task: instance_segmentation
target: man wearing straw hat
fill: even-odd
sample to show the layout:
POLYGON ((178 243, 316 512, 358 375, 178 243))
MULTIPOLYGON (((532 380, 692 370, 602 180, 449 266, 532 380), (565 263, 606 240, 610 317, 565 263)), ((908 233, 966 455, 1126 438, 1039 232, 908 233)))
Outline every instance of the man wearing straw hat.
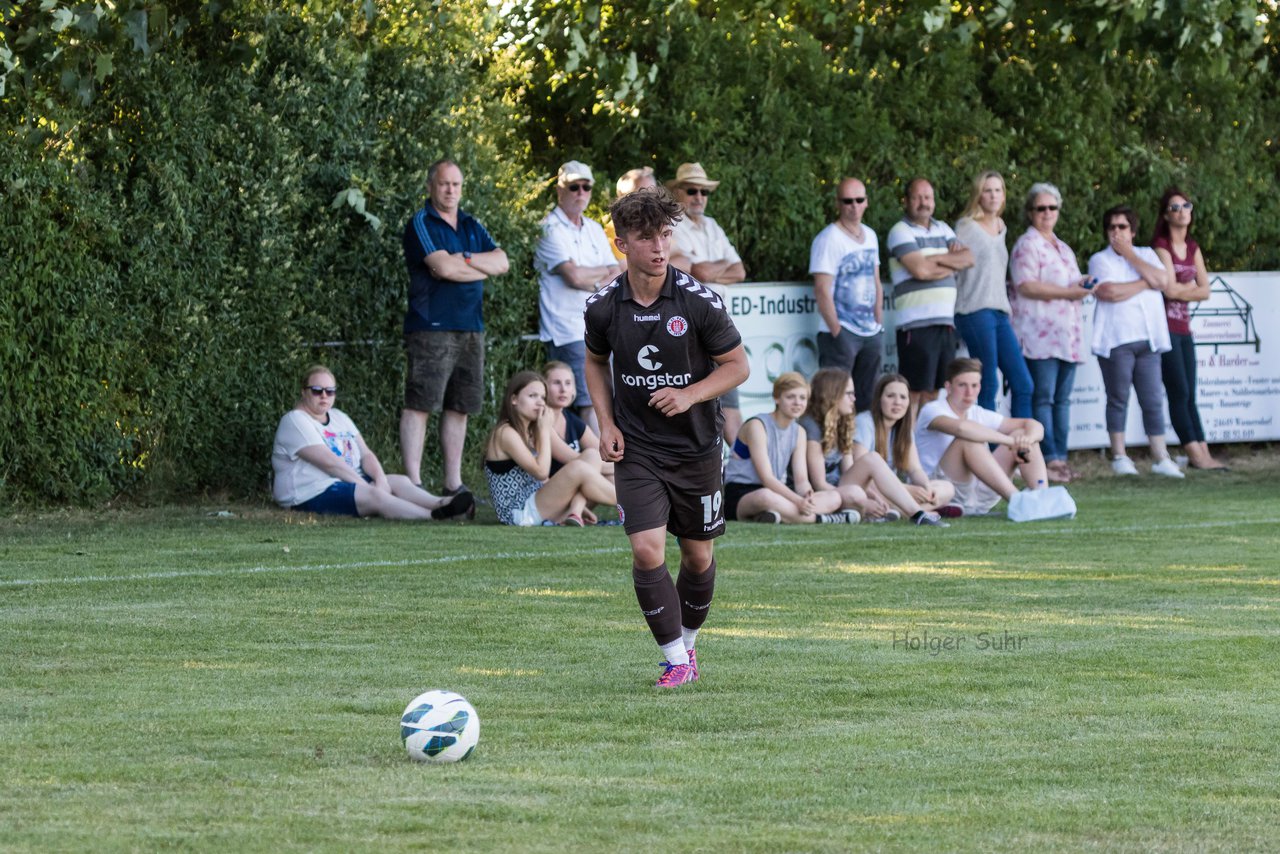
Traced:
MULTIPOLYGON (((668 185, 676 199, 684 207, 684 218, 675 226, 670 264, 689 273, 697 280, 709 286, 723 298, 726 294, 723 286, 743 282, 747 276, 740 257, 721 226, 705 213, 709 198, 721 182, 710 180, 701 164, 694 162, 680 165, 673 180, 668 185)), ((742 424, 738 390, 735 388, 721 398, 724 420, 724 437, 727 445, 731 447, 742 424)))

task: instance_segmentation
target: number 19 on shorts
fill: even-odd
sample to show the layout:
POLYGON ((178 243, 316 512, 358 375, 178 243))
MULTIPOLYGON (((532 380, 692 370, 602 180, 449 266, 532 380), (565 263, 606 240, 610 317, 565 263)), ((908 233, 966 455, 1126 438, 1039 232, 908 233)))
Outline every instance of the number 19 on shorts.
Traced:
POLYGON ((722 495, 721 491, 717 491, 710 495, 703 495, 700 499, 703 510, 703 520, 704 530, 709 530, 713 523, 720 519, 722 507, 722 495))

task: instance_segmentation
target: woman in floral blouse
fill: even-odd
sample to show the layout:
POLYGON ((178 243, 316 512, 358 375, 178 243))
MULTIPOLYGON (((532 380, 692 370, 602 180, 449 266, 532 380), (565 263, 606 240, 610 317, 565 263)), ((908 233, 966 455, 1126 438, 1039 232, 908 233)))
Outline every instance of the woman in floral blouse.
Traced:
POLYGON ((1010 255, 1010 277, 1013 284, 1012 323, 1034 381, 1033 414, 1046 432, 1041 444, 1051 481, 1064 484, 1079 476, 1067 463, 1071 393, 1077 364, 1085 360, 1081 302, 1088 295, 1087 278, 1081 274, 1074 251, 1054 235, 1063 197, 1053 184, 1035 183, 1026 197, 1025 211, 1030 227, 1016 242, 1010 255))

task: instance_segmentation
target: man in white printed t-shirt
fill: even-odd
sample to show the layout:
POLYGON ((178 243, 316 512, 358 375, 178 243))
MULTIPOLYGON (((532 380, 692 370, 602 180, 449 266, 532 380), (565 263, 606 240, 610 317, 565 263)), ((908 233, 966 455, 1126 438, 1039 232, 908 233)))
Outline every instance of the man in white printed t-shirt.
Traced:
POLYGON ((976 404, 981 385, 981 361, 970 358, 956 358, 948 364, 944 396, 921 407, 917 420, 915 441, 922 468, 933 477, 945 478, 956 486, 955 504, 970 515, 987 513, 1002 498, 1008 500, 1018 492, 1010 475, 1017 468, 1029 489, 1044 489, 1047 481, 1046 466, 1039 445, 1044 434, 1043 425, 1031 418, 1008 418, 976 404), (993 453, 989 444, 999 445, 993 453))
POLYGON ((868 201, 865 183, 855 178, 844 178, 839 182, 836 192, 837 219, 817 235, 811 245, 809 273, 813 276, 815 297, 820 315, 826 328, 817 335, 820 368, 834 367, 849 372, 854 382, 856 411, 861 412, 871 407, 874 385, 880 373, 883 353, 882 335, 883 301, 878 240, 875 231, 862 223, 868 201))
POLYGON ((558 204, 541 222, 542 234, 536 246, 534 264, 540 280, 539 306, 540 310, 539 337, 547 346, 548 360, 565 362, 573 371, 577 392, 573 405, 579 415, 595 430, 599 430, 586 384, 584 366, 586 355, 583 312, 587 298, 621 273, 602 225, 583 215, 592 197, 594 180, 591 168, 577 161, 563 163, 558 173, 556 188, 558 204))

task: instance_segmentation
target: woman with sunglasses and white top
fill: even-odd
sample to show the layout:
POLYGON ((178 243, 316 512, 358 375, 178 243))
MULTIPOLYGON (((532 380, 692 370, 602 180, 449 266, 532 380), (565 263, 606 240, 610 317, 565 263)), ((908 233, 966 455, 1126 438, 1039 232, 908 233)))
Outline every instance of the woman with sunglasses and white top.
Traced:
POLYGON ((303 374, 300 396, 294 408, 283 416, 275 434, 272 458, 274 474, 273 497, 282 507, 318 513, 354 516, 380 516, 393 519, 420 520, 445 519, 465 513, 473 504, 471 493, 463 492, 449 498, 435 496, 414 485, 403 475, 385 473, 377 457, 368 447, 350 417, 334 407, 337 388, 333 373, 324 365, 312 365, 303 374))
POLYGON ((1125 441, 1127 409, 1131 390, 1137 394, 1152 457, 1151 473, 1179 479, 1185 476, 1169 456, 1165 442, 1164 399, 1161 371, 1161 355, 1171 347, 1162 294, 1174 281, 1171 265, 1160 258, 1153 248, 1134 246, 1139 221, 1136 212, 1125 204, 1108 209, 1101 220, 1108 246, 1091 256, 1088 267, 1090 277, 1097 280, 1092 349, 1099 361, 1107 399, 1105 423, 1110 439, 1113 472, 1123 476, 1138 475, 1137 468, 1127 455, 1125 441))

